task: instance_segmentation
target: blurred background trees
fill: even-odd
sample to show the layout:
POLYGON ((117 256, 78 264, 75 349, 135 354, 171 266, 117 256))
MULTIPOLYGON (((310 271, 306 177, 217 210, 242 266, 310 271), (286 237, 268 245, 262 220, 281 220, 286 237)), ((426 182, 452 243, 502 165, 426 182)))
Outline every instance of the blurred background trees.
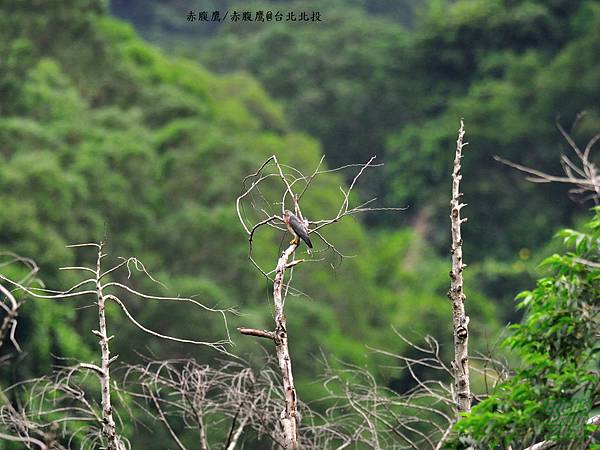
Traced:
MULTIPOLYGON (((195 295, 220 308, 239 306, 242 324, 262 329, 268 325, 268 284, 248 264, 245 235, 237 222, 233 201, 241 190, 240 180, 270 154, 310 173, 324 152, 328 167, 365 161, 375 153, 385 162, 384 176, 366 177, 358 187, 365 199, 376 195, 382 204, 411 207, 406 212, 341 222, 334 233, 341 251, 358 256, 342 262, 329 253, 327 263, 305 267, 295 275, 296 286, 310 296, 294 298, 287 307, 290 333, 303 331, 293 350, 299 394, 306 402, 323 394, 313 379, 321 352, 343 361, 368 367, 386 385, 399 391, 411 386, 410 379, 387 366, 364 345, 410 354, 410 349, 393 334, 390 325, 413 337, 430 333, 442 341, 441 352, 451 355, 449 305, 447 298, 449 231, 447 216, 454 135, 460 116, 469 123, 469 155, 464 161, 464 189, 469 219, 463 231, 472 343, 483 352, 493 348, 504 323, 521 319, 511 299, 539 276, 535 265, 558 244, 546 242, 560 228, 573 225, 589 215, 588 206, 571 203, 563 186, 528 184, 520 175, 492 160, 494 154, 550 172, 559 172, 558 156, 565 143, 554 125, 557 119, 567 128, 577 120, 572 137, 582 143, 600 129, 599 1, 391 1, 333 0, 325 2, 216 2, 207 0, 154 2, 85 0, 38 2, 0 1, 0 248, 35 258, 48 288, 70 285, 73 280, 56 267, 81 263, 77 254, 64 248, 70 243, 105 240, 112 255, 137 255, 168 285, 168 292, 195 295), (225 23, 218 27, 184 20, 190 10, 320 10, 323 23, 225 23)), ((64 356, 88 358, 95 343, 88 335, 95 318, 90 309, 28 301, 22 308, 17 340, 28 353, 0 369, 4 384, 46 372, 64 356)), ((132 301, 132 309, 143 321, 168 334, 191 336, 218 326, 182 309, 165 310, 132 301)), ((150 341, 123 325, 115 350, 124 359, 135 362, 138 352, 164 357, 194 356, 207 362, 216 356, 208 351, 150 341)), ((307 217, 325 215, 338 204, 343 177, 331 173, 315 186, 303 203, 307 217)), ((279 253, 283 236, 271 232, 256 247, 259 259, 272 260, 279 253)), ((237 351, 259 365, 265 356, 246 340, 234 337, 237 351)), ((109 311, 111 323, 119 328, 119 313, 109 311)), ((154 284, 140 287, 161 295, 161 288, 154 284)))

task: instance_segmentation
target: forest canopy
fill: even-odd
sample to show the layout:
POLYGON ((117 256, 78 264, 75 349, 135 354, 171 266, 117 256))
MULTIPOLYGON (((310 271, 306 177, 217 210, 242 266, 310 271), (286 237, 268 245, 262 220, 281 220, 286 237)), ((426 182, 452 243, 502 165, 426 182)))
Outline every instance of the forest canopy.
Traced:
MULTIPOLYGON (((291 344, 297 391, 304 403, 324 399, 327 390, 314 380, 327 370, 351 366, 367 369, 379 384, 394 393, 414 388, 414 380, 377 349, 410 356, 417 351, 395 333, 399 331, 416 342, 429 334, 440 341, 440 358, 453 359, 451 307, 447 297, 450 241, 449 209, 452 162, 459 120, 464 117, 468 130, 463 166, 465 207, 464 245, 471 353, 496 353, 523 367, 498 396, 474 410, 496 415, 498 399, 510 398, 513 385, 541 367, 551 373, 577 365, 577 346, 556 364, 520 353, 534 337, 519 327, 507 346, 497 348, 505 325, 523 318, 512 299, 549 271, 537 264, 561 247, 551 236, 564 227, 576 228, 591 219, 590 202, 574 202, 564 184, 530 184, 522 174, 494 160, 494 155, 551 173, 561 173, 560 155, 570 147, 559 130, 560 125, 583 147, 600 129, 600 3, 596 1, 473 0, 412 2, 337 0, 322 2, 163 2, 80 0, 29 3, 21 0, 0 3, 0 250, 35 259, 43 286, 58 291, 79 281, 75 275, 58 267, 90 265, 89 254, 66 246, 86 242, 104 242, 109 255, 138 258, 161 285, 148 278, 133 278, 133 287, 152 294, 197 298, 214 308, 239 312, 228 317, 231 331, 240 325, 267 330, 272 324, 272 284, 248 261, 248 239, 238 219, 234 201, 245 188, 243 180, 271 155, 306 174, 349 164, 365 164, 374 154, 382 164, 361 176, 350 199, 355 205, 377 197, 373 206, 407 208, 346 217, 322 235, 338 245, 339 254, 320 241, 321 254, 294 272, 294 287, 306 294, 291 296, 286 305, 289 334, 302 337, 291 344), (321 11, 324 23, 224 23, 218 26, 187 23, 188 10, 236 9, 312 9, 321 11)), ((24 354, 7 344, 2 347, 0 390, 20 380, 49 374, 67 358, 89 362, 97 350, 97 312, 84 300, 73 303, 41 301, 24 297, 15 338, 24 354)), ((117 308, 106 308, 113 334, 112 352, 132 364, 155 359, 195 358, 205 364, 221 361, 215 349, 149 339, 117 308)), ((223 335, 221 322, 182 307, 132 300, 128 306, 140 321, 167 335, 201 339, 223 335)), ((342 170, 321 175, 302 199, 302 213, 309 219, 328 217, 337 210, 354 173, 342 170)), ((598 248, 591 247, 548 263, 558 274, 587 289, 583 297, 597 299, 598 276, 575 265, 571 257, 594 258, 598 248)), ((289 237, 279 229, 262 230, 252 245, 255 259, 273 268, 289 237)), ((257 343, 232 332, 233 352, 254 368, 262 368, 268 358, 257 343)), ((554 315, 545 298, 561 309, 562 294, 544 290, 544 278, 529 295, 533 315, 554 315)), ((168 448, 166 430, 144 435, 131 422, 122 426, 126 437, 136 436, 134 448, 168 448)), ((482 429, 475 415, 460 426, 475 439, 482 429)), ((0 273, 16 280, 23 272, 11 266, 0 273)), ((180 429, 184 442, 193 442, 192 431, 180 429)), ((593 332, 586 350, 595 355, 593 332)), ((278 205, 270 204, 267 214, 279 214, 278 205)), ((301 245, 297 257, 311 258, 301 245)), ((474 375, 476 390, 486 381, 474 375)), ((252 435, 247 445, 260 445, 252 435)))

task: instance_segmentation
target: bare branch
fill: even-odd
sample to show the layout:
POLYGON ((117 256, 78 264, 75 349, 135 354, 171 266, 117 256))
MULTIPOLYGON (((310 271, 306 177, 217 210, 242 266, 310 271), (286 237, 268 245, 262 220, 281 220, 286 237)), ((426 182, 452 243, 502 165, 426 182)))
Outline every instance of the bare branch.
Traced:
POLYGON ((186 343, 197 345, 203 345, 208 346, 222 352, 227 353, 223 346, 229 343, 229 340, 212 342, 191 340, 192 339, 184 339, 162 334, 147 328, 140 324, 131 314, 123 303, 118 297, 109 294, 105 298, 115 301, 121 308, 130 321, 137 327, 143 331, 149 334, 166 340, 170 340, 175 342, 186 343))
MULTIPOLYGON (((341 258, 345 257, 337 248, 318 231, 322 228, 337 222, 344 217, 362 212, 385 210, 402 210, 406 208, 372 208, 368 206, 376 199, 370 200, 354 207, 350 207, 350 198, 358 180, 368 168, 380 166, 373 163, 375 157, 370 158, 365 164, 349 165, 337 169, 321 170, 325 158, 321 158, 314 170, 308 177, 295 168, 280 163, 276 156, 271 156, 261 164, 258 170, 244 179, 244 186, 248 179, 253 179, 251 185, 243 190, 236 200, 236 210, 241 224, 248 235, 249 245, 249 259, 265 278, 273 282, 273 288, 275 331, 258 330, 250 328, 238 328, 241 334, 271 339, 275 342, 280 375, 283 386, 283 395, 285 406, 278 419, 282 432, 277 438, 285 449, 297 449, 299 444, 299 424, 298 401, 295 390, 288 344, 287 324, 284 309, 286 294, 295 291, 291 284, 294 267, 304 262, 321 260, 294 259, 293 255, 299 244, 296 234, 287 249, 282 252, 277 262, 273 278, 271 278, 272 271, 265 270, 256 262, 252 255, 252 243, 255 233, 263 226, 277 227, 275 222, 283 222, 294 231, 285 220, 286 203, 292 201, 294 214, 306 228, 305 233, 314 233, 321 238, 325 245, 341 258), (319 175, 351 167, 359 168, 347 189, 340 188, 342 192, 342 201, 334 217, 315 221, 306 220, 302 213, 299 202, 319 175), (264 217, 255 221, 253 225, 248 225, 242 213, 244 199, 254 190, 259 190, 259 185, 275 175, 282 183, 280 198, 266 203, 281 206, 281 216, 271 214, 254 206, 255 213, 264 217), (289 281, 285 284, 285 271, 290 270, 289 281), (301 186, 299 194, 294 193, 296 186, 301 186), (272 174, 266 170, 272 164, 272 174)), ((346 447, 351 440, 342 434, 337 434, 335 439, 341 442, 340 448, 346 447)))
MULTIPOLYGON (((14 336, 16 325, 16 308, 20 305, 13 293, 22 292, 36 299, 48 299, 52 300, 75 299, 85 295, 95 295, 98 311, 98 330, 92 331, 99 339, 101 357, 99 364, 79 363, 60 372, 55 383, 43 379, 29 383, 29 401, 35 409, 26 416, 18 412, 4 395, 5 406, 0 409, 0 423, 10 430, 16 430, 25 443, 31 435, 42 442, 48 442, 47 448, 62 449, 50 435, 46 436, 41 430, 50 425, 43 422, 44 417, 53 417, 53 424, 65 423, 61 436, 71 441, 80 431, 84 434, 82 448, 106 448, 110 450, 127 450, 130 444, 117 433, 117 425, 121 420, 113 405, 112 393, 116 386, 111 380, 111 365, 119 355, 110 355, 109 341, 113 338, 107 334, 106 302, 111 300, 118 304, 132 323, 144 331, 157 337, 178 342, 205 345, 227 354, 224 346, 230 343, 228 330, 226 340, 211 342, 177 338, 152 331, 142 325, 132 316, 122 300, 116 295, 116 291, 122 291, 146 300, 174 301, 191 303, 209 312, 217 312, 222 316, 227 330, 226 312, 233 311, 211 308, 191 298, 165 297, 144 294, 125 284, 104 279, 117 275, 120 268, 128 280, 134 271, 140 272, 154 282, 164 286, 150 274, 142 262, 135 258, 122 258, 118 264, 107 270, 102 269, 104 259, 107 255, 103 253, 103 244, 90 243, 70 246, 80 248, 93 248, 97 250, 95 270, 81 265, 66 267, 62 269, 94 274, 92 278, 85 279, 62 291, 34 288, 12 280, 0 274, 0 282, 15 288, 12 292, 0 283, 0 293, 8 299, 6 303, 0 302, 0 307, 8 314, 0 329, 2 338, 10 329, 10 336, 18 350, 14 336), (85 390, 72 382, 75 378, 84 380, 91 373, 99 378, 101 395, 100 408, 85 398, 85 390), (79 426, 74 434, 67 435, 67 423, 86 422, 84 426, 79 426), (66 406, 56 408, 52 405, 65 400, 66 406), (39 419, 37 424, 28 418, 35 416, 39 419), (59 391, 65 396, 56 396, 59 391), (73 406, 77 403, 83 406, 73 406)), ((0 261, 0 266, 19 259, 3 252, 0 256, 9 256, 8 261, 0 261)), ((23 263, 36 269, 29 261, 24 259, 23 263)))
POLYGON ((575 186, 569 191, 572 195, 579 196, 582 202, 592 199, 597 205, 600 201, 600 175, 596 166, 590 159, 590 154, 593 147, 600 139, 600 133, 591 138, 583 151, 580 149, 572 138, 564 129, 560 124, 557 124, 558 129, 567 142, 579 161, 580 166, 578 166, 565 155, 561 155, 561 164, 566 176, 557 176, 553 175, 509 161, 498 156, 493 157, 495 160, 530 175, 526 180, 538 183, 563 183, 575 186))
POLYGON ((553 441, 542 441, 544 442, 537 443, 523 450, 546 450, 551 449, 557 446, 557 443, 553 441))
POLYGON ((241 334, 246 335, 265 338, 273 340, 274 338, 274 333, 270 331, 256 329, 243 327, 239 327, 238 330, 241 334))
MULTIPOLYGON (((15 337, 17 325, 18 310, 24 302, 18 302, 10 290, 0 284, 0 293, 4 295, 9 302, 10 306, 0 302, 0 307, 7 313, 0 326, 0 347, 2 346, 7 335, 18 353, 22 351, 15 337)), ((27 268, 27 274, 17 283, 20 285, 29 285, 36 281, 34 277, 37 273, 39 269, 36 263, 32 259, 23 257, 11 252, 0 252, 0 257, 9 257, 0 263, 0 268, 12 264, 19 263, 27 268)))
POLYGON ((176 433, 174 432, 166 418, 160 405, 157 399, 152 390, 149 390, 150 394, 149 394, 159 414, 161 420, 167 429, 169 433, 180 449, 181 450, 187 450, 187 449, 178 438, 176 433))
POLYGON ((344 217, 364 212, 389 211, 402 211, 407 208, 372 207, 368 206, 377 199, 369 200, 357 206, 350 207, 350 197, 359 179, 368 168, 379 167, 383 164, 373 164, 375 157, 370 158, 365 164, 350 164, 334 169, 321 169, 325 158, 321 158, 313 171, 309 176, 305 176, 297 169, 280 163, 276 156, 271 156, 261 164, 258 170, 244 179, 244 186, 249 179, 253 180, 250 186, 245 188, 236 201, 236 210, 241 224, 248 235, 249 245, 249 260, 268 280, 273 281, 266 270, 261 267, 252 256, 252 244, 255 233, 265 225, 279 230, 284 229, 277 225, 278 222, 283 223, 283 214, 288 197, 292 199, 294 213, 306 223, 309 234, 314 233, 321 238, 327 247, 342 259, 347 256, 338 250, 333 243, 327 240, 319 233, 320 229, 337 222, 344 217), (306 220, 300 207, 299 200, 303 198, 316 178, 320 175, 356 167, 358 170, 347 189, 339 188, 342 192, 342 201, 335 216, 327 219, 313 220, 306 220), (282 186, 282 197, 277 201, 271 201, 266 203, 281 206, 282 216, 270 214, 263 209, 253 208, 265 216, 250 226, 246 222, 242 213, 244 200, 248 197, 253 190, 258 190, 260 184, 273 177, 280 178, 282 186), (294 193, 294 187, 301 182, 302 186, 299 194, 294 193), (272 172, 266 171, 270 165, 274 166, 272 172), (284 168, 290 169, 284 172, 284 168))
POLYGON ((40 449, 45 450, 49 450, 48 446, 43 442, 35 438, 31 437, 27 437, 13 436, 2 433, 0 433, 0 439, 16 442, 20 442, 26 444, 33 444, 37 445, 40 449))

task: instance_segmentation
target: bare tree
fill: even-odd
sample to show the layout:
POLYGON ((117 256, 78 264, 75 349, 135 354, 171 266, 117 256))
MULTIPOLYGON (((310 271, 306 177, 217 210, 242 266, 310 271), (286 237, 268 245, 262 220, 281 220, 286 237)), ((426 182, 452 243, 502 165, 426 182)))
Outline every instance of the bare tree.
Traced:
MULTIPOLYGON (((0 424, 10 423, 9 434, 0 432, 0 439, 8 441, 19 442, 27 448, 34 448, 49 449, 47 434, 35 424, 24 417, 21 412, 15 407, 2 387, 0 391, 0 424)), ((27 298, 19 298, 19 294, 10 285, 6 286, 0 283, 0 299, 7 301, 0 302, 0 307, 4 310, 5 315, 0 326, 0 347, 2 347, 8 337, 18 353, 22 352, 21 348, 16 339, 18 312, 27 298)), ((23 257, 11 252, 0 252, 0 269, 5 270, 10 266, 15 271, 25 270, 24 276, 19 279, 19 284, 30 287, 35 284, 43 286, 42 281, 35 277, 39 270, 38 266, 32 259, 23 257)), ((9 358, 3 358, 5 362, 9 358)))
MULTIPOLYGON (((0 282, 0 294, 3 294, 8 303, 0 302, 0 306, 6 314, 0 326, 0 348, 8 335, 15 349, 20 353, 21 349, 15 337, 17 323, 18 311, 24 301, 17 301, 10 287, 5 287, 0 282)), ((30 286, 34 283, 43 286, 40 280, 35 277, 39 270, 36 263, 31 259, 20 256, 11 252, 0 252, 0 269, 8 266, 17 264, 25 268, 25 275, 19 280, 19 284, 26 286, 30 286)))
POLYGON ((451 285, 448 295, 452 302, 455 358, 448 367, 439 355, 439 343, 431 336, 425 337, 425 345, 417 345, 398 333, 399 337, 415 352, 422 356, 410 357, 394 354, 383 350, 373 349, 377 353, 393 358, 399 362, 399 368, 408 372, 415 386, 406 393, 398 393, 378 385, 374 377, 365 370, 354 368, 332 374, 325 384, 329 387, 330 399, 336 400, 336 415, 346 419, 349 425, 345 430, 354 442, 361 442, 373 449, 425 449, 438 450, 442 448, 460 414, 470 411, 472 398, 483 399, 491 385, 508 377, 509 372, 505 365, 487 355, 478 355, 474 357, 482 366, 470 368, 485 379, 486 392, 475 396, 471 391, 469 374, 468 333, 469 318, 465 313, 465 300, 463 270, 467 266, 463 263, 461 225, 468 219, 461 217, 461 211, 465 204, 461 202, 460 182, 461 178, 461 160, 463 155, 465 128, 461 119, 457 140, 452 174, 451 223, 452 244, 451 248, 452 266, 450 271, 451 285), (428 372, 428 379, 424 379, 420 374, 424 370, 428 372), (353 413, 340 414, 341 411, 353 413))
POLYGON ((257 378, 253 371, 240 362, 226 362, 217 368, 200 364, 192 360, 151 361, 144 365, 128 366, 125 378, 124 390, 137 399, 141 408, 147 411, 152 418, 157 416, 180 450, 187 449, 174 430, 172 423, 187 429, 196 429, 198 438, 198 448, 204 450, 217 447, 229 450, 236 448, 244 430, 248 427, 252 428, 267 439, 278 439, 271 431, 271 425, 278 422, 278 413, 274 402, 278 398, 273 376, 273 372, 265 370, 257 378), (215 441, 209 441, 207 429, 216 429, 229 430, 215 441), (229 427, 225 426, 224 420, 229 420, 229 427))
MULTIPOLYGON (((407 357, 379 350, 374 351, 395 361, 394 368, 404 372, 413 382, 413 388, 400 393, 382 385, 364 368, 346 365, 341 369, 334 369, 325 362, 322 380, 326 395, 309 405, 298 400, 298 412, 302 419, 298 428, 298 446, 307 450, 357 448, 440 450, 458 417, 451 381, 454 372, 442 360, 438 341, 427 335, 424 344, 417 345, 398 333, 416 355, 407 357), (427 380, 418 374, 427 371, 427 380)), ((139 406, 152 421, 147 426, 157 422, 168 432, 179 450, 188 450, 181 438, 181 430, 196 430, 197 444, 192 447, 200 449, 219 448, 230 450, 243 447, 250 432, 264 442, 260 448, 281 448, 284 444, 279 429, 281 405, 284 401, 280 370, 274 358, 268 358, 268 364, 257 373, 240 361, 226 362, 216 368, 189 360, 150 361, 146 364, 129 366, 121 388, 127 396, 136 398, 139 406), (205 433, 209 429, 213 430, 210 437, 205 433), (220 435, 215 430, 224 430, 220 435)), ((484 355, 473 357, 479 364, 473 368, 483 378, 490 389, 507 377, 508 371, 504 365, 484 355)), ((487 391, 475 396, 479 399, 486 398, 487 391)))
MULTIPOLYGON (((577 145, 575 141, 564 129, 561 124, 557 123, 558 129, 577 159, 577 164, 565 154, 562 154, 560 160, 565 176, 558 176, 549 174, 542 171, 509 161, 498 156, 493 157, 498 161, 527 174, 526 180, 536 183, 562 183, 574 186, 568 191, 572 198, 583 203, 591 200, 596 205, 600 204, 600 174, 596 165, 592 159, 592 151, 595 145, 600 139, 600 134, 597 134, 590 139, 583 150, 577 145)), ((556 448, 560 445, 553 440, 543 440, 532 445, 523 450, 544 450, 556 448)), ((594 269, 600 268, 600 263, 576 257, 575 261, 594 269)), ((600 425, 600 415, 594 415, 587 420, 588 425, 600 425)), ((573 127, 578 123, 576 121, 573 127)))
MULTIPOLYGON (((119 356, 111 356, 109 343, 114 336, 109 335, 106 317, 106 304, 111 301, 117 304, 131 323, 144 332, 159 338, 177 342, 208 346, 223 353, 228 353, 225 346, 231 343, 227 329, 226 313, 232 311, 211 308, 192 298, 157 296, 143 293, 126 284, 115 280, 117 275, 129 280, 133 272, 138 272, 158 283, 148 272, 143 264, 137 258, 120 258, 120 262, 107 269, 103 269, 102 261, 107 255, 104 251, 104 244, 88 243, 69 246, 73 248, 94 248, 96 252, 96 263, 94 268, 84 266, 64 267, 60 270, 72 270, 86 274, 84 279, 66 290, 54 291, 42 288, 31 288, 0 274, 1 292, 14 302, 12 295, 4 285, 13 287, 13 291, 22 292, 35 299, 58 300, 74 300, 90 296, 94 298, 98 309, 98 330, 91 330, 99 338, 100 354, 100 364, 78 362, 75 366, 65 368, 59 371, 57 380, 52 382, 34 383, 35 388, 31 394, 34 398, 41 391, 41 398, 46 398, 44 394, 52 390, 64 393, 67 397, 85 403, 87 413, 87 422, 91 420, 98 424, 101 433, 95 437, 110 450, 123 450, 127 448, 127 442, 118 434, 112 402, 111 365, 119 356), (184 302, 200 308, 204 311, 219 314, 222 318, 227 335, 225 339, 217 341, 201 341, 175 337, 162 334, 146 327, 136 320, 127 307, 123 295, 147 301, 184 302), (98 378, 101 388, 100 412, 96 414, 93 401, 85 399, 85 389, 75 381, 81 377, 86 377, 89 372, 98 378)), ((38 429, 38 426, 24 427, 23 423, 28 423, 27 412, 14 413, 17 409, 13 407, 10 415, 4 416, 5 424, 13 429, 20 430, 38 429)), ((70 416, 62 420, 83 421, 80 417, 70 416)), ((57 411, 71 412, 71 407, 60 407, 57 411)))
MULTIPOLYGON (((182 428, 196 431, 198 438, 196 448, 203 450, 211 448, 221 448, 225 450, 233 450, 242 446, 244 431, 253 430, 259 440, 265 440, 261 448, 279 448, 284 445, 277 427, 280 420, 280 405, 283 400, 278 371, 272 369, 272 360, 259 372, 255 372, 241 361, 225 362, 217 368, 185 360, 151 361, 144 365, 128 366, 124 386, 127 395, 135 397, 140 407, 162 424, 180 450, 188 450, 176 430, 182 428), (206 432, 207 428, 213 430, 210 438, 206 432), (220 435, 214 430, 224 430, 220 435)), ((350 437, 346 435, 337 423, 312 411, 309 406, 298 401, 298 409, 303 418, 303 422, 298 431, 298 443, 304 449, 314 449, 335 448, 350 442, 350 437)))
MULTIPOLYGON (((86 369, 87 364, 80 365, 57 370, 52 377, 46 376, 20 382, 4 390, 1 395, 6 398, 0 413, 0 424, 10 432, 15 439, 21 439, 27 448, 56 449, 65 449, 78 448, 91 450, 100 447, 106 448, 106 439, 103 433, 104 422, 101 411, 86 391, 92 371, 86 369), (13 403, 8 400, 9 395, 19 400, 13 403)), ((130 448, 127 441, 117 436, 119 444, 126 448, 130 448)))
MULTIPOLYGON (((388 449, 441 450, 459 416, 452 383, 454 372, 441 358, 439 342, 431 336, 425 336, 423 344, 416 344, 396 331, 398 337, 407 344, 414 356, 409 357, 377 349, 370 349, 379 354, 392 359, 395 363, 393 367, 412 381, 412 387, 404 392, 398 392, 379 384, 373 375, 363 368, 348 365, 342 370, 329 369, 325 374, 324 386, 329 394, 320 401, 335 405, 327 409, 328 423, 332 424, 339 436, 344 436, 348 443, 359 443, 373 449, 388 449), (423 377, 422 372, 427 372, 427 378, 423 377)), ((486 355, 479 355, 474 358, 481 367, 472 368, 486 380, 485 384, 491 388, 509 376, 504 364, 486 355)), ((486 397, 487 393, 483 392, 475 397, 481 399, 486 397)))
POLYGON ((526 180, 537 183, 561 183, 568 184, 573 186, 569 192, 575 198, 583 202, 591 200, 597 205, 600 203, 600 174, 597 167, 594 163, 592 157, 592 151, 594 146, 600 139, 600 133, 590 139, 584 149, 582 150, 560 124, 556 124, 559 130, 577 159, 578 165, 566 154, 561 155, 561 163, 565 176, 559 176, 553 175, 509 161, 498 156, 493 157, 498 161, 525 173, 528 175, 526 180))
POLYGON ((454 386, 455 401, 459 412, 468 412, 471 407, 472 394, 470 388, 468 350, 468 330, 469 318, 465 313, 464 303, 466 298, 464 292, 463 271, 466 266, 463 262, 461 224, 467 221, 467 218, 461 218, 461 209, 467 205, 461 202, 462 193, 460 191, 462 150, 468 144, 464 142, 465 129, 461 118, 458 134, 452 176, 451 222, 452 244, 451 250, 452 258, 452 268, 450 272, 451 286, 448 295, 452 302, 452 308, 455 356, 452 366, 455 381, 454 386))
MULTIPOLYGON (((290 271, 290 280, 294 267, 306 260, 292 258, 299 244, 299 238, 294 239, 282 253, 277 261, 274 278, 255 261, 252 255, 252 244, 255 233, 263 226, 269 226, 281 230, 286 230, 281 225, 286 223, 286 205, 290 205, 299 223, 306 233, 319 237, 326 247, 332 250, 341 257, 344 256, 319 231, 325 227, 335 223, 347 216, 366 211, 389 210, 402 210, 402 208, 375 208, 367 206, 376 199, 371 200, 354 207, 350 207, 350 196, 357 181, 367 168, 376 167, 373 163, 375 157, 370 158, 365 164, 344 166, 337 169, 321 169, 323 157, 311 175, 305 175, 298 169, 280 164, 277 157, 273 155, 262 164, 257 171, 246 178, 244 184, 251 180, 250 184, 237 199, 236 204, 239 219, 249 238, 249 258, 262 274, 273 282, 273 292, 275 331, 270 331, 247 328, 239 328, 240 333, 269 339, 275 343, 278 363, 284 390, 285 406, 280 416, 281 436, 284 450, 293 450, 298 448, 297 432, 298 428, 298 400, 294 384, 291 359, 289 350, 286 318, 284 312, 285 300, 291 284, 285 282, 286 271, 290 271), (313 221, 305 219, 300 208, 300 201, 316 177, 322 174, 346 169, 358 166, 358 171, 347 189, 340 187, 342 198, 340 208, 333 217, 313 221), (279 202, 274 202, 281 207, 281 215, 271 214, 250 202, 253 209, 263 216, 250 225, 246 223, 243 213, 243 201, 256 193, 261 196, 260 186, 272 178, 279 179, 282 184, 279 202)), ((266 205, 273 203, 265 200, 266 205)))

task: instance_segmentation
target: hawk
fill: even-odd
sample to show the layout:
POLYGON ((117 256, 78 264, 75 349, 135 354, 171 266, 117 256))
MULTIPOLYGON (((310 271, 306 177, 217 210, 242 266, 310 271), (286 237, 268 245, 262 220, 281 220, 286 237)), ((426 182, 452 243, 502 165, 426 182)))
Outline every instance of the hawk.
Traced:
POLYGON ((298 244, 300 238, 305 242, 310 249, 314 248, 308 236, 308 230, 305 224, 295 215, 290 211, 286 210, 283 218, 287 228, 294 238, 289 244, 298 244))

